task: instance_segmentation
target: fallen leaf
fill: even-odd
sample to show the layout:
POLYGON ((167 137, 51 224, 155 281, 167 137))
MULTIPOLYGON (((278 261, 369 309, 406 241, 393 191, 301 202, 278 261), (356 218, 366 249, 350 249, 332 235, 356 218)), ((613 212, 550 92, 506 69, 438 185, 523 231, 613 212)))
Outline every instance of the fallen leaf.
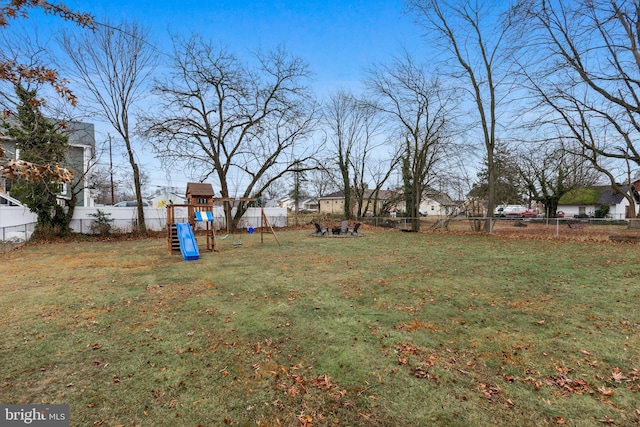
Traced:
POLYGON ((611 396, 614 394, 614 390, 612 389, 608 389, 604 386, 597 389, 602 395, 607 396, 611 396))
POLYGON ((620 369, 616 367, 613 372, 611 377, 614 381, 619 382, 620 382, 625 378, 620 369))

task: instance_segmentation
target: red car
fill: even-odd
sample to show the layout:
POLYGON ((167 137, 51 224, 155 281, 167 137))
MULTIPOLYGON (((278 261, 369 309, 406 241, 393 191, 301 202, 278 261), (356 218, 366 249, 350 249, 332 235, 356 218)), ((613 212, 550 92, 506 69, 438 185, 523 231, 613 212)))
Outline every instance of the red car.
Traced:
POLYGON ((503 216, 507 218, 534 218, 538 216, 538 212, 524 208, 511 208, 513 209, 503 211, 503 216))
POLYGON ((538 216, 538 212, 536 211, 529 210, 522 212, 521 215, 522 218, 535 218, 538 216))

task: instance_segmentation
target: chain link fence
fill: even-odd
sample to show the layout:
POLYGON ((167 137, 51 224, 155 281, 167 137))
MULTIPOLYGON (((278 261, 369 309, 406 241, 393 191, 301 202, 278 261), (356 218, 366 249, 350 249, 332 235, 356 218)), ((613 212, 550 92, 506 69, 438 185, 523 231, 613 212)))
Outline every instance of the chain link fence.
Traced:
POLYGON ((36 226, 36 222, 6 227, 0 227, 0 252, 3 253, 7 252, 26 243, 31 238, 36 226))
POLYGON ((489 233, 494 235, 517 236, 536 238, 568 238, 576 240, 594 240, 601 241, 608 240, 629 241, 640 240, 640 219, 574 218, 537 218, 515 219, 477 217, 443 217, 430 216, 418 218, 391 218, 387 217, 371 218, 364 218, 358 221, 373 226, 412 232, 413 221, 418 220, 420 224, 420 231, 427 231, 469 233, 485 233, 485 226, 489 224, 489 233))
MULTIPOLYGON (((441 217, 430 216, 418 218, 367 217, 353 222, 360 222, 366 225, 408 232, 412 230, 413 220, 419 221, 421 232, 464 233, 485 233, 485 225, 490 220, 490 234, 500 236, 538 238, 602 241, 640 241, 640 219, 626 219, 622 220, 591 218, 552 218, 510 219, 478 217, 441 217)), ((4 253, 27 242, 35 230, 35 223, 0 228, 0 252, 4 253)), ((111 224, 113 232, 122 233, 129 233, 136 230, 137 223, 135 219, 112 220, 111 224)), ((96 219, 79 219, 72 221, 72 229, 83 234, 94 234, 96 219)), ((239 225, 240 229, 251 227, 257 228, 261 226, 261 215, 255 214, 244 217, 239 225)), ((291 225, 286 215, 269 216, 270 225, 277 229, 291 225)), ((151 229, 164 229, 165 224, 162 218, 147 219, 147 225, 151 229)), ((226 230, 225 217, 217 217, 214 226, 217 230, 226 230)), ((299 220, 301 224, 309 225, 311 221, 299 220)), ((180 222, 186 222, 188 218, 175 218, 180 222)), ((204 224, 196 224, 196 229, 202 228, 204 224)))

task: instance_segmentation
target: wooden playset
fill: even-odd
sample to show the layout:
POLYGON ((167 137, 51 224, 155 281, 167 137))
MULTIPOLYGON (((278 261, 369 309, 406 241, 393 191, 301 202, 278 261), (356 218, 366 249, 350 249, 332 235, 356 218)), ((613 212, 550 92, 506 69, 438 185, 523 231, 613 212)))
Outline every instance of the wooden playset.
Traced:
MULTIPOLYGON (((186 191, 186 204, 167 204, 167 227, 168 249, 170 253, 178 252, 182 252, 185 259, 198 259, 200 254, 193 254, 187 257, 184 252, 184 240, 182 243, 178 231, 178 226, 176 222, 175 208, 186 208, 187 212, 187 219, 191 229, 192 233, 196 230, 196 223, 200 222, 204 224, 204 228, 206 239, 206 250, 216 252, 219 250, 216 239, 215 220, 213 207, 216 202, 227 202, 231 203, 236 201, 249 202, 257 202, 258 198, 242 198, 238 199, 230 198, 215 198, 213 189, 211 184, 201 183, 188 183, 186 191)), ((263 242, 263 235, 266 228, 273 234, 278 244, 280 243, 264 212, 264 208, 261 206, 261 242, 263 242)), ((198 252, 194 234, 190 237, 196 247, 194 252, 198 252)))

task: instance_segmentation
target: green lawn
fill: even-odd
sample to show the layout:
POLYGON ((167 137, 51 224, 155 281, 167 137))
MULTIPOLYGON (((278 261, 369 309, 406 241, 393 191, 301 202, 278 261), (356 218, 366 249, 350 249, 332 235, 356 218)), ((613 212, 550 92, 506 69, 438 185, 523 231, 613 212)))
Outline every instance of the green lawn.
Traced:
POLYGON ((164 239, 95 242, 91 241, 30 245, 0 257, 2 272, 0 279, 0 403, 69 403, 72 426, 219 426, 404 426, 569 425, 573 426, 632 425, 640 423, 640 298, 639 245, 520 239, 481 235, 447 235, 365 230, 363 238, 314 238, 310 230, 279 232, 280 247, 271 235, 245 235, 222 240, 220 253, 202 252, 201 261, 184 262, 179 255, 169 255, 164 239))

